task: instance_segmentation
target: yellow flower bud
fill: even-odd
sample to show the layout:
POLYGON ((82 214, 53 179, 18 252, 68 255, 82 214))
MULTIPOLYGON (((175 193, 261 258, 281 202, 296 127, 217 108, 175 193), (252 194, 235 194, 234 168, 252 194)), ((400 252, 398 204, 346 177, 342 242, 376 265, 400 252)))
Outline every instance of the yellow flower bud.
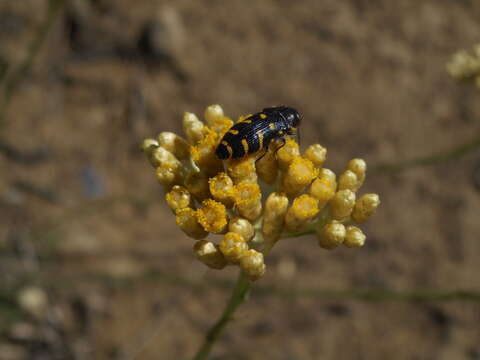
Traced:
POLYGON ((313 179, 317 176, 318 171, 310 160, 299 157, 295 157, 290 164, 287 171, 284 175, 282 183, 283 189, 289 196, 293 196, 299 194, 305 187, 311 183, 313 179))
POLYGON ((253 249, 244 252, 242 257, 240 259, 240 266, 244 273, 251 281, 255 281, 262 277, 265 273, 266 269, 263 254, 253 249))
POLYGON ((182 231, 190 237, 197 239, 202 239, 204 238, 209 234, 206 232, 198 221, 196 211, 191 208, 187 207, 188 208, 183 208, 176 210, 176 222, 182 231))
POLYGON ((335 194, 336 188, 337 187, 336 178, 335 174, 330 170, 323 167, 320 171, 319 176, 313 182, 309 190, 310 195, 314 197, 319 200, 318 206, 320 210, 332 199, 335 194))
POLYGON ((211 105, 206 108, 204 115, 207 125, 211 126, 213 124, 216 122, 223 120, 224 116, 224 112, 221 106, 217 104, 213 105, 211 105))
POLYGON ((261 213, 262 208, 261 201, 261 193, 260 188, 257 183, 241 182, 235 186, 234 197, 235 205, 240 215, 250 220, 255 220, 261 213))
POLYGON ((269 195, 266 201, 265 206, 263 217, 262 233, 265 241, 271 245, 278 240, 283 230, 285 218, 287 211, 289 202, 288 198, 285 194, 279 193, 274 192, 269 195))
POLYGON ((277 161, 273 147, 270 148, 261 158, 256 161, 256 168, 258 176, 262 181, 268 184, 273 185, 277 179, 278 171, 278 166, 277 161))
POLYGON ((168 189, 172 186, 180 183, 182 176, 182 169, 177 165, 169 163, 164 163, 157 167, 156 172, 156 176, 159 183, 168 189))
POLYGON ((197 210, 197 215, 199 223, 201 224, 206 231, 218 234, 225 230, 227 223, 227 215, 225 206, 221 203, 211 199, 207 199, 202 202, 202 207, 197 210))
POLYGON ((174 156, 171 152, 164 148, 159 146, 159 147, 154 148, 151 153, 150 159, 151 163, 154 167, 157 167, 165 164, 171 166, 180 167, 181 165, 180 161, 174 156))
POLYGON ((227 265, 227 261, 216 245, 211 242, 204 240, 199 240, 194 245, 194 253, 197 259, 198 259, 203 263, 209 267, 215 269, 223 269, 227 265))
POLYGON ((332 222, 325 225, 320 231, 318 235, 318 242, 320 247, 327 249, 332 249, 338 246, 344 242, 346 234, 346 230, 344 225, 340 223, 336 222, 332 222))
POLYGON ((380 203, 380 197, 376 194, 364 194, 355 204, 352 214, 352 218, 355 222, 360 223, 366 222, 370 217, 376 210, 380 203))
POLYGON ((189 143, 194 145, 204 137, 206 133, 205 125, 199 120, 195 114, 187 112, 185 112, 183 118, 183 129, 189 143))
POLYGON ((243 253, 248 250, 248 245, 244 238, 240 235, 236 233, 232 232, 227 232, 223 237, 219 244, 219 248, 227 260, 233 263, 238 263, 243 253))
POLYGON ((276 150, 276 154, 278 163, 281 170, 286 171, 295 157, 301 156, 300 155, 299 145, 294 140, 290 139, 286 141, 285 145, 276 150))
POLYGON ((305 152, 304 157, 308 159, 317 167, 322 167, 322 166, 326 159, 327 153, 327 149, 322 146, 319 144, 313 144, 309 146, 305 152))
POLYGON ((189 149, 190 145, 182 138, 174 133, 170 132, 161 132, 158 137, 158 143, 159 145, 173 154, 179 159, 187 159, 190 155, 189 149))
POLYGON ((362 185, 365 179, 367 167, 366 163, 363 159, 357 158, 350 160, 347 165, 347 170, 349 170, 355 173, 357 177, 359 183, 359 187, 362 185))
POLYGON ((336 220, 344 220, 348 218, 352 212, 353 208, 355 205, 355 199, 356 199, 354 191, 348 190, 341 190, 336 193, 330 202, 330 206, 331 214, 332 218, 336 220))
POLYGON ((156 149, 159 145, 159 143, 154 139, 146 138, 148 139, 143 140, 140 147, 141 149, 150 160, 150 158, 152 153, 154 149, 156 149))
POLYGON ((187 189, 178 185, 174 185, 171 191, 166 194, 165 198, 168 205, 174 212, 179 209, 189 207, 191 203, 191 198, 190 194, 187 189))
POLYGON ((346 190, 346 189, 356 192, 359 186, 359 181, 356 174, 349 170, 347 170, 341 174, 338 181, 338 190, 346 190))
POLYGON ((234 123, 230 118, 226 117, 222 118, 224 119, 218 121, 211 125, 211 129, 217 133, 218 135, 219 133, 219 138, 222 138, 225 134, 234 124, 234 123))
POLYGON ((236 233, 242 236, 247 242, 251 240, 255 233, 254 227, 249 220, 239 217, 235 217, 230 220, 228 227, 228 231, 231 232, 236 233))
POLYGON ((257 177, 255 165, 255 156, 248 156, 243 158, 232 160, 230 161, 229 166, 227 170, 229 175, 233 180, 235 184, 242 182, 247 182, 254 183, 257 181, 257 177))
POLYGON ((217 133, 222 136, 234 125, 233 121, 229 118, 225 116, 223 110, 220 105, 210 105, 205 111, 205 119, 209 127, 217 133))
POLYGON ((313 218, 317 215, 319 211, 318 206, 318 201, 317 199, 306 194, 304 194, 294 199, 292 206, 288 210, 285 219, 285 226, 288 232, 297 232, 313 218))
POLYGON ((470 52, 463 50, 458 52, 453 56, 451 61, 447 65, 447 70, 451 76, 459 80, 475 80, 475 77, 480 74, 480 55, 478 52, 478 45, 470 52))
POLYGON ((366 237, 365 235, 360 228, 353 226, 348 226, 346 229, 346 235, 345 240, 343 243, 345 246, 350 248, 357 247, 362 247, 365 243, 366 237))
POLYGON ((184 185, 193 196, 199 201, 201 201, 209 197, 210 197, 209 184, 209 179, 204 173, 200 172, 200 173, 196 172, 192 172, 187 175, 184 181, 184 185))
POLYGON ((210 192, 215 200, 222 202, 226 206, 230 208, 233 204, 234 186, 233 181, 226 173, 222 172, 213 177, 209 179, 209 186, 210 192))

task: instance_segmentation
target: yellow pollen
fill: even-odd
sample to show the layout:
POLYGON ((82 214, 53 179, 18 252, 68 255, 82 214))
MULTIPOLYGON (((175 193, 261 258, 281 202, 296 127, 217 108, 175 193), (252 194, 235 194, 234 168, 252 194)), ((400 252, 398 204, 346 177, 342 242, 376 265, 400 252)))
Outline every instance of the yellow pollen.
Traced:
POLYGON ((275 124, 274 123, 270 123, 269 126, 269 127, 271 130, 275 130, 276 128, 275 124))
POLYGON ((266 119, 267 117, 267 115, 263 113, 261 113, 260 116, 261 119, 266 119))
POLYGON ((228 146, 229 145, 227 141, 221 141, 221 144, 225 146, 228 146))

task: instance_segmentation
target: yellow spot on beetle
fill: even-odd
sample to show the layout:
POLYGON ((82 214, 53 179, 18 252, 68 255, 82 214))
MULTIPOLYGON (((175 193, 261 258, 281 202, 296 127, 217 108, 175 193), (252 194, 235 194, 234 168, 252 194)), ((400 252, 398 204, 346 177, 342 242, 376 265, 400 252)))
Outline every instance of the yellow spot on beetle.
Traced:
POLYGON ((269 126, 270 129, 272 130, 276 130, 276 127, 274 123, 270 123, 269 126))
POLYGON ((238 135, 239 131, 234 129, 232 129, 227 132, 230 133, 234 135, 238 135))
POLYGON ((243 119, 243 122, 248 124, 252 122, 253 121, 249 119, 245 119, 244 121, 243 119))
POLYGON ((285 135, 284 134, 284 131, 281 130, 277 133, 281 136, 285 135))
POLYGON ((246 139, 242 139, 241 141, 244 151, 245 154, 248 154, 249 147, 248 143, 246 139))
POLYGON ((229 153, 229 158, 231 158, 233 154, 233 151, 230 145, 226 145, 227 152, 229 153))
POLYGON ((225 146, 229 146, 229 145, 227 141, 221 141, 221 144, 225 146))
POLYGON ((263 113, 261 113, 260 116, 261 119, 266 119, 267 117, 267 115, 263 113))

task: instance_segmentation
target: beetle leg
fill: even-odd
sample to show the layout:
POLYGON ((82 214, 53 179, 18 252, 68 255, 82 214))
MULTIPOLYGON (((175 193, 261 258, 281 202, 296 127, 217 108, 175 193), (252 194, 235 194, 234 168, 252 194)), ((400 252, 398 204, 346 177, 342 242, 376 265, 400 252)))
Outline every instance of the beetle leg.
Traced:
POLYGON ((265 149, 265 150, 261 156, 257 159, 256 158, 255 164, 260 160, 267 154, 268 150, 268 145, 265 149))
POLYGON ((275 156, 276 154, 279 150, 285 146, 286 142, 285 137, 284 139, 283 137, 279 139, 281 142, 282 143, 280 147, 279 145, 279 147, 275 149, 275 156))

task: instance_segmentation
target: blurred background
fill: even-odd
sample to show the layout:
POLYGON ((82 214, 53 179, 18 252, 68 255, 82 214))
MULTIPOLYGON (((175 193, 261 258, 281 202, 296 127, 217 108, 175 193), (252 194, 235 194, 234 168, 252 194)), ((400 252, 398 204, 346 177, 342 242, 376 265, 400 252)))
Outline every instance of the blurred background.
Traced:
POLYGON ((256 112, 268 105, 285 104, 298 108, 303 115, 302 145, 318 142, 329 149, 326 166, 340 172, 351 157, 364 157, 371 170, 362 192, 379 192, 383 205, 364 229, 368 242, 360 251, 342 248, 329 252, 318 247, 314 236, 281 242, 267 258, 267 275, 259 281, 248 302, 241 307, 212 353, 213 359, 480 359, 480 299, 453 296, 453 301, 415 301, 415 294, 448 293, 455 290, 480 291, 479 263, 480 153, 471 137, 480 130, 480 92, 472 86, 455 83, 444 70, 453 53, 480 41, 480 2, 472 0, 380 1, 367 0, 243 1, 0 0, 0 359, 184 359, 192 356, 208 328, 221 313, 237 270, 209 271, 191 255, 192 243, 177 227, 150 166, 138 149, 139 141, 163 131, 180 132, 183 111, 190 111, 202 116, 205 106, 220 103, 229 117, 256 112), (393 291, 396 295, 382 299, 358 296, 354 290, 393 291), (343 296, 325 296, 338 289, 343 296))

